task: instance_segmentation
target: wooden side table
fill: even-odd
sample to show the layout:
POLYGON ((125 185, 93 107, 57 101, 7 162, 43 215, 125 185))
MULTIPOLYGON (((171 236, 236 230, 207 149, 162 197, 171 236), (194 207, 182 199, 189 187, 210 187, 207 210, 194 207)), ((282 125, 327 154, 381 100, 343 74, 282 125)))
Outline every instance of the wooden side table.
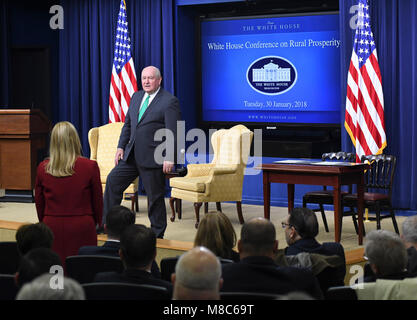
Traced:
POLYGON ((276 163, 268 164, 263 164, 259 167, 263 172, 264 208, 264 217, 270 220, 270 195, 271 183, 286 183, 288 196, 288 213, 294 208, 294 192, 295 184, 320 185, 333 186, 334 210, 335 242, 340 242, 341 238, 342 218, 343 218, 342 209, 341 185, 347 185, 356 184, 358 196, 358 243, 362 246, 363 236, 363 214, 364 202, 363 198, 364 190, 364 170, 369 168, 369 165, 361 163, 359 164, 351 164, 347 163, 341 164, 333 163, 329 162, 322 165, 306 164, 280 164, 276 163))

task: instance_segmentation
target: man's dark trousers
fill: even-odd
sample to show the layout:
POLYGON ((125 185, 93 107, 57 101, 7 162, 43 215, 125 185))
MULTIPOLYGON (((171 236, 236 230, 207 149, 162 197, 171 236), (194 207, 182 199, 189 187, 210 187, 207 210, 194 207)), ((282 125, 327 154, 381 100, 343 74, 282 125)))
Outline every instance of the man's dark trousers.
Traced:
POLYGON ((163 172, 162 167, 158 168, 146 168, 137 166, 134 156, 134 152, 131 152, 127 160, 120 160, 118 164, 110 173, 107 178, 104 196, 104 203, 103 212, 108 212, 112 207, 121 203, 124 191, 139 175, 145 189, 148 199, 148 214, 151 224, 151 228, 155 233, 158 238, 163 238, 167 225, 167 219, 165 201, 165 176, 163 172))

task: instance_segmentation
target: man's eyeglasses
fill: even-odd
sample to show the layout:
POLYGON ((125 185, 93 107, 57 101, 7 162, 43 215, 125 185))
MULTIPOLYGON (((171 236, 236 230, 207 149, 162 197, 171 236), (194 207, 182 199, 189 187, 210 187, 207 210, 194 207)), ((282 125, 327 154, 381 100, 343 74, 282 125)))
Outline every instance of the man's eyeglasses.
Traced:
POLYGON ((281 222, 282 228, 285 229, 288 225, 288 227, 292 227, 292 225, 288 223, 284 222, 281 222))

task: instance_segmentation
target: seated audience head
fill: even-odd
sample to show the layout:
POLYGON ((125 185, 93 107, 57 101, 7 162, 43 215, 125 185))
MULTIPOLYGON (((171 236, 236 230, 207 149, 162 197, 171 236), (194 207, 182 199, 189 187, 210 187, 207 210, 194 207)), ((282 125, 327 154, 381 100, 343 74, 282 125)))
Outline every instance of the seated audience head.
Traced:
POLYGON ((85 294, 83 288, 79 283, 72 279, 64 276, 60 279, 55 279, 57 275, 49 274, 43 274, 23 286, 16 296, 16 300, 85 300, 85 294))
POLYGON ((318 235, 319 229, 317 218, 313 211, 307 208, 294 208, 291 212, 287 217, 286 221, 281 224, 285 227, 285 235, 287 244, 290 245, 299 240, 302 239, 314 238, 318 235))
POLYGON ((232 224, 227 216, 223 213, 219 211, 212 211, 205 214, 198 227, 194 242, 194 246, 203 246, 209 249, 216 255, 222 258, 229 259, 231 258, 231 252, 236 245, 237 237, 232 224))
POLYGON ((135 224, 136 216, 131 210, 126 207, 119 205, 115 205, 117 206, 112 207, 107 214, 106 221, 104 227, 107 234, 109 238, 119 240, 123 231, 127 226, 135 224))
POLYGON ((407 265, 408 255, 404 244, 398 234, 387 230, 373 230, 366 234, 364 253, 369 263, 372 270, 377 278, 403 273, 407 265))
POLYGON ((59 255, 50 249, 48 248, 37 248, 30 251, 20 259, 19 267, 16 274, 16 283, 18 287, 22 287, 26 283, 31 281, 37 277, 45 273, 49 273, 53 265, 62 266, 62 264, 59 255))
POLYGON ((135 224, 126 227, 121 236, 120 241, 120 247, 119 254, 124 264, 125 268, 130 268, 150 271, 152 263, 156 256, 156 236, 152 229, 140 224, 135 224))
POLYGON ((181 256, 176 264, 175 273, 171 275, 174 286, 173 299, 178 300, 220 300, 219 292, 223 281, 221 277, 221 265, 217 257, 208 249, 202 246, 197 246, 182 255, 181 256))
POLYGON ((46 173, 47 173, 55 177, 61 177, 72 176, 74 173, 74 164, 76 160, 81 154, 82 149, 78 133, 74 125, 66 121, 55 123, 51 133, 49 153, 49 161, 46 166, 46 173))
POLYGON ((407 248, 414 246, 417 250, 417 216, 410 216, 405 219, 402 226, 402 230, 403 232, 401 236, 407 248))
POLYGON ((297 291, 293 291, 287 294, 283 295, 282 295, 277 299, 279 300, 315 300, 311 295, 305 292, 297 291))
POLYGON ((23 256, 31 250, 37 248, 52 248, 54 237, 52 230, 45 224, 41 222, 37 223, 31 224, 26 224, 19 227, 17 231, 15 236, 19 253, 23 256))
POLYGON ((276 231, 274 226, 272 222, 264 218, 259 217, 252 219, 248 222, 243 225, 241 231, 241 237, 238 243, 238 249, 240 254, 240 258, 242 259, 249 256, 267 256, 273 258, 278 248, 278 242, 276 239, 276 231))

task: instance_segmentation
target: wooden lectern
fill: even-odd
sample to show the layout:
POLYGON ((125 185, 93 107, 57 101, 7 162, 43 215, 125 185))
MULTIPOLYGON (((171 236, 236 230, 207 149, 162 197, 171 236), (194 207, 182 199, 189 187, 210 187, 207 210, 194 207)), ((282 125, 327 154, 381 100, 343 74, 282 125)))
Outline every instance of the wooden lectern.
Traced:
POLYGON ((8 190, 12 190, 33 191, 36 177, 37 162, 38 160, 37 154, 38 150, 46 147, 46 139, 51 129, 51 123, 45 115, 39 110, 19 109, 1 109, 0 114, 0 172, 2 188, 8 190))
MULTIPOLYGON (((5 189, 3 187, 2 176, 0 171, 0 197, 4 197, 5 193, 5 189)), ((0 146, 0 169, 2 164, 1 159, 1 144, 0 146)))

